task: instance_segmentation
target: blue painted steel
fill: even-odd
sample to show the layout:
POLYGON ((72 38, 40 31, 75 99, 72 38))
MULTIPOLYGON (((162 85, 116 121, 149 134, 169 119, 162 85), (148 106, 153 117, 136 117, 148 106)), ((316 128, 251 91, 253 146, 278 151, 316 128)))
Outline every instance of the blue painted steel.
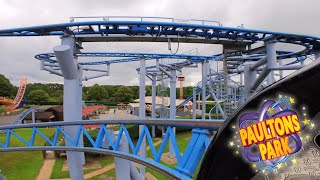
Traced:
MULTIPOLYGON (((95 151, 106 150, 101 147, 105 136, 109 140, 109 145, 113 148, 112 152, 119 153, 128 158, 133 157, 147 163, 148 162, 156 166, 158 166, 165 147, 168 143, 169 138, 173 145, 176 156, 177 162, 177 168, 168 170, 168 167, 161 166, 162 168, 171 173, 184 179, 192 178, 195 169, 199 163, 210 141, 208 132, 215 128, 211 126, 205 129, 201 129, 204 125, 197 125, 200 123, 208 123, 208 121, 183 121, 185 122, 176 126, 190 128, 190 123, 194 124, 191 138, 186 149, 182 151, 178 148, 178 144, 172 131, 174 125, 158 123, 157 125, 166 127, 167 130, 158 150, 154 146, 148 127, 154 120, 148 120, 149 122, 142 120, 131 123, 128 121, 123 121, 120 125, 120 131, 117 139, 113 140, 111 131, 105 127, 107 124, 112 123, 113 120, 107 123, 104 121, 88 120, 90 121, 79 121, 68 123, 64 122, 56 123, 44 123, 21 125, 1 126, 0 130, 6 130, 6 137, 5 142, 0 142, 0 151, 19 150, 19 147, 23 149, 26 147, 30 148, 29 150, 41 148, 43 146, 34 146, 34 137, 39 136, 45 140, 48 147, 53 148, 78 148, 79 150, 84 147, 79 146, 78 141, 82 132, 89 140, 92 146, 84 148, 90 148, 95 151), (144 127, 135 146, 126 127, 126 124, 144 125, 144 127), (151 152, 152 160, 138 156, 141 143, 145 136, 150 146, 151 152), (122 135, 124 133, 128 140, 132 154, 117 151, 122 135), (97 138, 91 137, 84 127, 87 123, 100 125, 100 129, 97 138), (31 137, 27 139, 25 139, 13 131, 20 128, 32 128, 31 137), (52 140, 39 130, 42 127, 56 128, 55 129, 54 139, 52 140), (77 137, 73 140, 63 128, 67 126, 72 126, 78 129, 77 137), (66 141, 70 142, 71 146, 57 146, 57 142, 59 135, 62 135, 66 141), (10 147, 11 136, 16 138, 26 145, 10 147)), ((47 147, 43 147, 44 150, 47 147)), ((156 122, 161 122, 161 120, 156 122)))
MULTIPOLYGON (((195 55, 177 54, 167 54, 145 53, 112 53, 90 52, 85 52, 76 54, 79 57, 93 57, 91 58, 98 57, 128 57, 124 59, 109 60, 105 60, 88 62, 79 62, 80 65, 91 65, 112 64, 119 63, 132 62, 139 61, 142 56, 147 60, 166 59, 176 59, 187 60, 183 62, 178 62, 170 64, 170 66, 187 66, 200 62, 207 60, 210 61, 222 61, 221 54, 218 54, 210 56, 199 56, 195 55)), ((305 55, 301 56, 297 56, 296 52, 284 51, 277 51, 277 59, 280 60, 290 58, 295 58, 295 60, 284 65, 291 65, 303 61, 308 57, 305 55)), ((39 54, 35 56, 36 59, 45 61, 49 63, 57 63, 54 53, 46 53, 42 54, 39 54)), ((245 56, 240 59, 244 62, 247 61, 258 61, 265 56, 262 54, 255 54, 253 55, 245 56)), ((150 66, 146 68, 148 69, 156 68, 156 66, 150 66)), ((139 71, 139 68, 136 69, 139 71)))
MULTIPOLYGON (((174 54, 176 55, 171 54, 141 53, 106 53, 90 52, 84 53, 85 52, 76 54, 79 57, 129 57, 125 59, 110 60, 106 60, 91 62, 81 62, 78 64, 83 65, 91 65, 108 64, 121 63, 128 62, 139 61, 141 57, 143 57, 147 60, 162 59, 180 59, 189 60, 192 62, 200 62, 206 60, 220 60, 220 55, 206 56, 187 55, 185 54, 174 54)), ((57 63, 54 53, 48 53, 44 54, 39 54, 34 57, 39 60, 43 60, 50 63, 57 63)))
POLYGON ((190 24, 170 22, 158 22, 136 21, 90 21, 86 22, 73 22, 67 23, 38 26, 0 30, 0 36, 41 36, 62 35, 69 34, 77 37, 80 35, 90 35, 107 36, 112 35, 112 37, 121 37, 125 36, 130 37, 140 35, 150 39, 148 40, 153 42, 155 37, 162 37, 175 36, 186 37, 189 39, 211 39, 235 41, 248 41, 254 43, 258 41, 266 41, 275 40, 279 42, 295 44, 305 46, 305 49, 295 53, 296 57, 313 53, 313 51, 318 50, 320 46, 320 40, 318 37, 294 34, 269 31, 247 29, 241 28, 216 26, 197 24, 190 24))
MULTIPOLYGON (((185 99, 182 103, 176 106, 176 109, 178 109, 183 106, 190 101, 191 101, 191 100, 193 97, 193 95, 191 95, 185 99)), ((202 90, 203 89, 199 86, 197 86, 196 93, 197 94, 199 94, 202 90)))
MULTIPOLYGON (((23 111, 23 112, 16 116, 15 120, 10 123, 10 125, 20 124, 28 114, 32 113, 32 111, 38 112, 43 110, 38 109, 34 109, 30 108, 31 109, 27 109, 23 111)), ((0 130, 0 133, 3 133, 4 131, 5 130, 0 130)))
POLYGON ((28 114, 32 113, 32 111, 33 111, 37 112, 42 110, 38 109, 35 109, 29 108, 31 109, 27 109, 25 110, 17 116, 15 120, 10 123, 12 125, 16 124, 20 124, 23 120, 28 114))

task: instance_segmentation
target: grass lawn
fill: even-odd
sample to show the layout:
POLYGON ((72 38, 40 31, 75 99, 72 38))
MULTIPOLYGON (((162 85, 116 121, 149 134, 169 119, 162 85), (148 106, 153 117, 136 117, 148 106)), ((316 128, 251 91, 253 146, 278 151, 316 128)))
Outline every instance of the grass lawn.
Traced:
MULTIPOLYGON (((9 180, 21 179, 30 180, 35 179, 38 174, 43 162, 42 151, 34 151, 32 152, 0 152, 0 165, 1 173, 9 180)), ((28 140, 29 140, 32 133, 32 129, 18 129, 14 131, 20 136, 23 137, 28 140)), ((26 146, 22 142, 15 137, 11 136, 10 145, 11 147, 18 146, 26 146)), ((48 137, 52 136, 56 130, 54 129, 41 128, 41 131, 48 137)), ((36 136, 35 141, 35 145, 45 145, 45 140, 38 136, 36 136)), ((5 142, 5 133, 0 134, 0 142, 5 142)))
MULTIPOLYGON (((65 160, 64 158, 56 158, 56 159, 50 178, 53 179, 70 178, 69 171, 62 171, 63 165, 63 164, 65 160)), ((103 158, 93 157, 95 158, 89 158, 93 160, 96 159, 98 159, 102 167, 108 164, 114 163, 113 162, 113 157, 107 158, 109 157, 103 158), (111 159, 112 159, 112 161, 108 160, 111 159)), ((92 169, 88 170, 83 170, 84 174, 86 174, 96 170, 97 169, 92 169)))

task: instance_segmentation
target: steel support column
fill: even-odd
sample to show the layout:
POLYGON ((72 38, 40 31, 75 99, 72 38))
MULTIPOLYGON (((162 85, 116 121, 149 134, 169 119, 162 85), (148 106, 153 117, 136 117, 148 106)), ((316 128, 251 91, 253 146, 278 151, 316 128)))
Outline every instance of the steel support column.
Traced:
POLYGON ((227 63, 228 65, 227 60, 227 51, 228 51, 223 45, 223 69, 224 89, 225 94, 228 94, 228 68, 227 63))
MULTIPOLYGON (((73 58, 74 50, 74 39, 70 37, 62 37, 62 45, 54 48, 54 51, 61 70, 64 77, 64 107, 63 105, 64 113, 64 121, 77 121, 82 120, 82 93, 80 96, 80 92, 82 77, 80 77, 78 68, 76 60, 73 58)), ((80 180, 84 179, 82 167, 81 152, 77 152, 67 151, 67 157, 71 180, 80 180)), ((74 139, 77 135, 77 128, 71 126, 69 127, 65 127, 65 131, 69 134, 70 137, 74 139)), ((79 145, 83 147, 83 142, 82 137, 79 141, 79 145)), ((72 145, 68 140, 65 145, 72 146, 72 145)))
POLYGON ((199 92, 198 97, 198 105, 197 103, 199 112, 201 109, 201 103, 200 105, 201 98, 200 100, 201 94, 199 92))
MULTIPOLYGON (((157 104, 156 99, 156 75, 152 75, 152 118, 156 118, 156 102, 157 104)), ((156 136, 155 131, 155 126, 152 126, 152 137, 155 137, 156 136)))
MULTIPOLYGON (((283 77, 283 70, 279 70, 280 79, 284 78, 283 77)), ((282 65, 282 60, 279 60, 278 64, 280 68, 282 65)))
POLYGON ((251 86, 254 81, 255 83, 257 72, 256 74, 256 70, 252 70, 250 66, 251 66, 250 64, 246 64, 245 66, 244 64, 244 100, 246 100, 250 97, 251 93, 251 86))
POLYGON ((206 91, 207 75, 207 67, 208 63, 207 61, 203 61, 202 64, 202 117, 203 121, 205 119, 206 107, 206 91))
MULTIPOLYGON (((139 117, 143 119, 145 118, 146 107, 145 106, 145 97, 146 91, 145 86, 146 68, 146 61, 144 57, 141 57, 140 60, 140 74, 139 98, 139 117)), ((140 149, 140 155, 143 157, 147 156, 146 155, 146 139, 144 136, 140 149)), ((143 177, 145 174, 145 166, 141 165, 140 166, 140 172, 143 177)), ((139 125, 139 133, 140 135, 142 131, 144 126, 143 125, 139 125)))
POLYGON ((32 112, 32 123, 35 123, 35 109, 33 109, 32 112))
POLYGON ((266 49, 267 61, 266 65, 261 72, 258 77, 252 85, 251 87, 251 91, 255 91, 264 81, 267 77, 267 84, 270 84, 274 82, 274 75, 273 68, 276 68, 277 64, 277 59, 276 55, 275 42, 266 42, 266 49))
MULTIPOLYGON (((277 59, 275 45, 277 43, 273 42, 269 42, 265 44, 266 48, 267 62, 267 68, 270 69, 271 69, 277 66, 277 59)), ((274 71, 272 70, 271 70, 267 77, 267 83, 268 85, 274 83, 275 81, 274 75, 274 71)))
MULTIPOLYGON (((175 119, 176 117, 176 70, 172 70, 170 71, 171 76, 170 81, 170 119, 175 119)), ((175 157, 174 148, 172 143, 170 139, 169 152, 169 156, 170 158, 174 158, 175 157)), ((173 134, 175 135, 176 128, 174 126, 173 129, 173 134)))
POLYGON ((192 118, 195 119, 196 119, 196 91, 197 87, 193 87, 193 97, 192 112, 192 118))
MULTIPOLYGON (((116 179, 119 180, 130 180, 130 161, 127 160, 122 158, 114 157, 114 161, 116 174, 116 179)), ((118 149, 118 151, 124 152, 127 153, 129 152, 129 148, 128 141, 125 135, 123 134, 122 134, 118 149)), ((119 131, 115 131, 114 133, 113 131, 114 137, 115 140, 119 135, 119 131)))

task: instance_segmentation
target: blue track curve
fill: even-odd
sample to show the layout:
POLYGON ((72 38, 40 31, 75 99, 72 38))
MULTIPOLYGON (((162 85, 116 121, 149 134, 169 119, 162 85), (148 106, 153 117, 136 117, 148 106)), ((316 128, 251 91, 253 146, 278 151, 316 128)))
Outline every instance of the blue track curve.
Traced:
POLYGON ((175 179, 191 179, 199 163, 209 144, 212 135, 210 131, 218 129, 222 125, 223 121, 203 121, 199 120, 195 121, 191 120, 149 119, 112 119, 108 120, 92 120, 68 122, 39 123, 35 124, 12 125, 0 126, 0 131, 6 131, 5 139, 0 142, 0 152, 21 151, 54 150, 63 150, 80 151, 107 154, 137 162, 157 170, 166 175, 175 179), (172 130, 173 127, 181 127, 191 129, 192 134, 185 149, 180 149, 178 143, 172 130), (176 157, 177 163, 175 169, 165 166, 160 160, 170 139, 171 144, 172 143, 176 157), (155 146, 149 130, 148 126, 156 126, 166 127, 166 132, 158 148, 155 146), (126 127, 128 124, 135 125, 144 125, 136 144, 126 127), (138 155, 144 137, 149 144, 151 156, 145 157, 138 155), (123 136, 125 136, 128 142, 131 152, 123 152, 119 150, 120 143, 123 136), (86 129, 86 125, 97 125, 99 128, 98 136, 92 137, 86 129), (14 130, 22 128, 33 128, 27 139, 20 135, 14 130), (112 131, 106 127, 111 124, 119 124, 119 136, 113 137, 112 131), (91 146, 84 147, 79 145, 79 140, 82 133, 90 141, 91 146), (36 136, 38 136, 46 141, 46 145, 42 147, 34 144, 36 136), (55 130, 53 137, 47 137, 42 131, 47 128, 54 128, 55 130), (71 126, 77 130, 77 136, 71 136, 64 127, 71 126), (13 146, 10 139, 17 138, 24 145, 13 146), (64 140, 70 145, 59 145, 58 141, 60 137, 64 137, 64 140), (107 140, 108 147, 112 147, 112 150, 106 149, 104 145, 107 140))
POLYGON ((146 41, 153 42, 157 40, 154 38, 167 38, 171 36, 175 36, 188 39, 188 40, 197 39, 199 43, 206 43, 206 40, 210 40, 214 39, 216 44, 223 44, 229 41, 229 44, 234 44, 242 42, 248 44, 252 44, 256 42, 264 42, 273 40, 279 42, 301 45, 305 47, 303 50, 290 55, 290 57, 295 56, 295 57, 312 54, 314 51, 318 51, 320 47, 320 40, 318 37, 278 32, 228 27, 204 25, 198 24, 191 24, 163 22, 124 21, 90 21, 88 22, 73 22, 67 23, 38 26, 0 30, 0 36, 42 36, 63 35, 68 34, 73 35, 78 38, 89 35, 96 35, 102 37, 128 37, 143 36, 146 41))
MULTIPOLYGON (((142 56, 147 60, 166 59, 174 59, 189 60, 191 64, 194 63, 199 63, 203 61, 222 61, 222 55, 220 54, 209 56, 188 55, 184 54, 168 54, 146 53, 122 53, 114 52, 116 53, 98 52, 82 52, 75 55, 79 57, 101 58, 116 57, 122 59, 110 60, 106 60, 87 62, 79 62, 80 65, 91 65, 110 64, 130 62, 139 61, 142 56)), ((296 56, 295 52, 287 51, 277 51, 277 59, 279 60, 289 58, 296 58, 290 64, 298 63, 306 59, 308 57, 306 55, 300 56, 296 56)), ((34 57, 39 60, 43 60, 50 63, 57 63, 54 53, 42 53, 44 54, 39 54, 34 57)), ((256 54, 250 55, 242 58, 242 61, 257 61, 263 58, 264 54, 256 54)))
MULTIPOLYGON (((199 56, 193 55, 175 54, 171 54, 139 53, 108 53, 90 52, 86 52, 84 53, 80 53, 76 54, 76 56, 81 57, 93 57, 91 58, 98 57, 113 57, 124 58, 126 59, 106 60, 91 62, 81 62, 78 64, 83 65, 93 65, 106 64, 110 64, 128 62, 139 61, 141 57, 143 57, 147 60, 158 59, 175 59, 190 60, 190 61, 195 63, 197 62, 201 62, 205 60, 211 61, 212 60, 219 60, 220 55, 212 56, 199 56)), ((50 63, 57 63, 54 53, 48 53, 44 54, 39 54, 34 57, 39 60, 43 60, 50 63)))

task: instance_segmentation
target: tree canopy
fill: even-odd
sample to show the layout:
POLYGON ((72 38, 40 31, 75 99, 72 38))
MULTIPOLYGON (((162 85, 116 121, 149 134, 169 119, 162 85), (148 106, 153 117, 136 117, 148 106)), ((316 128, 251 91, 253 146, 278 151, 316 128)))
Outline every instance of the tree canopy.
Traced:
POLYGON ((130 102, 132 100, 133 94, 132 90, 129 88, 125 86, 120 86, 122 87, 119 87, 115 94, 114 93, 115 99, 119 102, 130 102))
POLYGON ((15 92, 16 92, 15 88, 16 89, 11 83, 4 75, 0 74, 0 97, 7 97, 11 98, 15 97, 15 92))
POLYGON ((43 90, 41 89, 37 89, 39 90, 33 90, 29 93, 28 98, 28 100, 31 102, 29 103, 36 104, 42 104, 48 101, 49 97, 49 94, 43 90))
POLYGON ((92 100, 95 101, 100 101, 108 98, 109 96, 107 90, 103 87, 96 84, 94 86, 89 89, 87 97, 87 100, 92 101, 92 100))
MULTIPOLYGON (((139 98, 139 86, 131 86, 109 85, 100 85, 96 84, 93 86, 83 86, 83 101, 88 101, 101 103, 108 104, 115 104, 121 102, 127 103, 139 98)), ((48 104, 52 105, 57 104, 63 104, 63 84, 55 83, 49 83, 45 84, 41 83, 31 83, 27 85, 26 94, 28 98, 27 104, 48 104)), ((17 87, 13 86, 10 82, 5 76, 0 74, 0 96, 4 96, 10 98, 14 98, 17 92, 17 87)), ((192 87, 184 87, 184 98, 192 95, 192 87)), ((146 96, 151 96, 152 88, 149 84, 146 87, 146 96)), ((165 96, 170 96, 170 89, 167 87, 165 87, 165 96)), ((161 95, 159 93, 160 83, 157 86, 157 95, 161 95)), ((177 88, 177 99, 179 96, 179 88, 177 88)))

